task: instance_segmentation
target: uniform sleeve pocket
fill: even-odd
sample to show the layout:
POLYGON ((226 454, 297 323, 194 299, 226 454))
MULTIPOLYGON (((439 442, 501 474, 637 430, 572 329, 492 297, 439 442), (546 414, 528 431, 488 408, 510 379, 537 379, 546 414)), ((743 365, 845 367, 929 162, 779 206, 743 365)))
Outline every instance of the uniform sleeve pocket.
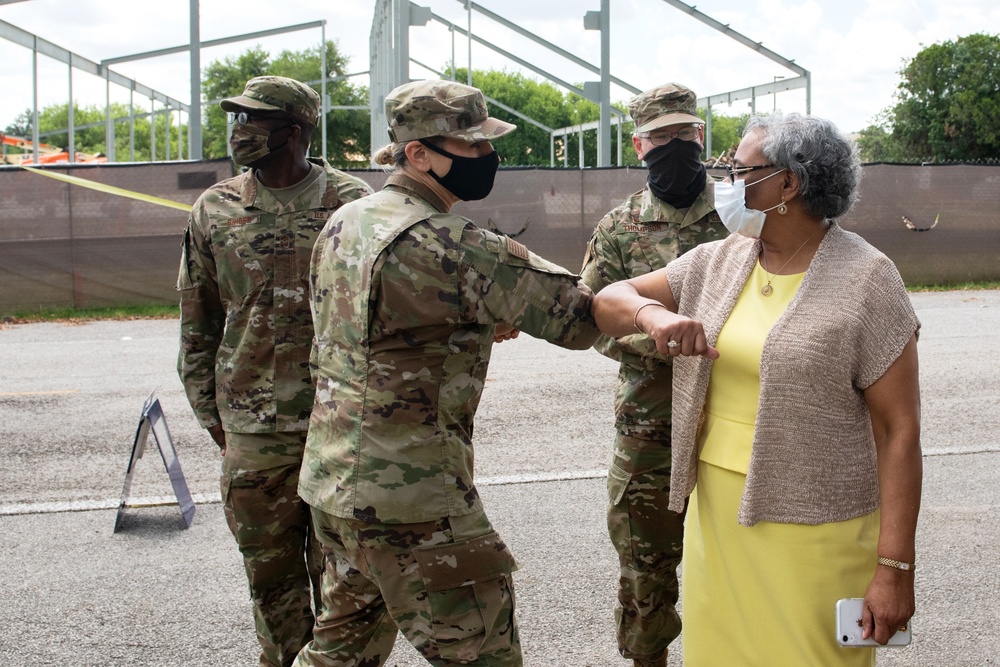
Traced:
POLYGON ((514 646, 517 640, 513 614, 514 600, 510 574, 518 568, 512 554, 496 532, 452 543, 414 549, 413 554, 417 562, 424 585, 427 590, 432 619, 432 633, 442 659, 472 661, 478 659, 480 653, 492 654, 514 646))

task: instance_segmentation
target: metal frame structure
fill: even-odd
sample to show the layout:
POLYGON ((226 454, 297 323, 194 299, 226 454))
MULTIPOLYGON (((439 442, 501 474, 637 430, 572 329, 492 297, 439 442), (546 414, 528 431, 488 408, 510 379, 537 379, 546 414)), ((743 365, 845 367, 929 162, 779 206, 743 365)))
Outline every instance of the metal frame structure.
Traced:
MULTIPOLYGON (((191 7, 191 40, 188 44, 101 60, 101 65, 106 68, 115 64, 175 54, 189 51, 191 55, 192 100, 198 100, 199 104, 193 105, 188 117, 189 139, 189 159, 202 159, 200 49, 256 39, 264 37, 317 28, 321 29, 321 70, 326 73, 326 60, 325 39, 326 20, 321 20, 200 42, 199 0, 189 0, 191 7)), ((322 115, 325 119, 327 102, 326 97, 326 83, 328 78, 323 78, 321 82, 322 115)), ((325 159, 326 130, 325 123, 321 123, 322 127, 323 156, 325 159)), ((113 145, 113 127, 109 119, 108 124, 110 129, 108 145, 113 145)))
MULTIPOLYGON (((579 135, 580 163, 583 167, 583 133, 594 130, 598 132, 598 166, 611 166, 610 131, 614 125, 618 133, 618 164, 622 161, 622 125, 627 115, 610 104, 611 83, 635 95, 640 89, 610 74, 610 0, 600 0, 601 9, 584 14, 584 29, 600 31, 600 63, 599 67, 545 40, 471 0, 457 0, 466 10, 467 20, 464 28, 409 0, 376 0, 370 39, 370 70, 347 76, 370 75, 369 100, 371 144, 373 148, 385 141, 384 98, 392 89, 410 79, 409 68, 411 63, 443 77, 441 73, 410 57, 409 27, 426 25, 432 20, 446 27, 452 33, 452 64, 455 60, 455 35, 464 36, 468 44, 468 76, 471 81, 473 41, 547 80, 600 106, 599 121, 555 129, 493 100, 489 102, 550 133, 550 166, 555 166, 555 138, 562 137, 564 165, 568 163, 569 134, 579 135), (538 44, 554 54, 600 77, 578 87, 473 33, 472 29, 473 11, 538 44)), ((37 57, 39 53, 69 64, 68 136, 70 160, 74 154, 73 68, 106 79, 106 140, 108 160, 115 161, 115 124, 124 118, 111 118, 110 87, 112 83, 129 89, 130 159, 134 159, 134 96, 137 91, 151 100, 151 112, 137 117, 167 113, 167 155, 169 159, 170 120, 174 111, 188 114, 188 159, 202 159, 201 48, 319 27, 321 31, 321 78, 320 83, 323 119, 330 109, 325 84, 345 77, 328 77, 326 65, 326 20, 315 21, 202 42, 200 38, 200 0, 188 0, 190 12, 190 40, 187 44, 93 62, 1 20, 0 37, 32 49, 33 106, 32 139, 36 160, 38 155, 37 57), (190 53, 190 82, 191 104, 183 103, 111 70, 113 64, 185 52, 190 53), (156 109, 157 101, 164 105, 162 112, 156 109)), ((756 98, 805 87, 807 114, 811 109, 811 72, 680 0, 662 1, 797 74, 793 77, 776 77, 770 82, 699 98, 697 104, 706 108, 706 152, 711 155, 712 105, 750 99, 752 112, 756 110, 756 98)), ((322 154, 326 158, 326 122, 321 122, 322 154)), ((151 123, 151 145, 155 155, 155 123, 151 123)), ((27 0, 0 0, 1 6, 27 0)))
MULTIPOLYGON (((130 147, 130 160, 134 160, 134 122, 137 117, 151 117, 151 147, 154 160, 156 151, 155 118, 158 113, 166 113, 166 156, 170 157, 170 128, 173 111, 188 115, 188 159, 202 160, 201 49, 301 30, 321 28, 321 80, 313 82, 321 85, 321 112, 324 119, 330 107, 325 84, 345 77, 328 77, 326 63, 326 20, 320 20, 201 42, 200 37, 200 0, 188 0, 190 13, 190 39, 189 44, 105 59, 96 63, 0 19, 0 37, 32 50, 33 111, 32 116, 32 143, 36 162, 39 154, 37 57, 39 53, 69 65, 68 116, 68 135, 70 162, 75 154, 75 131, 96 125, 76 126, 74 122, 73 85, 73 67, 106 80, 105 122, 106 152, 109 161, 115 162, 115 126, 118 121, 129 119, 130 147), (186 52, 190 53, 190 91, 192 103, 188 104, 158 92, 112 70, 111 66, 120 63, 186 52), (129 90, 129 117, 113 118, 110 112, 111 86, 112 82, 129 90), (134 96, 137 92, 151 100, 150 113, 135 114, 134 96), (156 110, 156 102, 163 104, 164 109, 156 110)), ((326 122, 321 122, 322 154, 326 159, 326 122)), ((0 0, 1 6, 27 0, 0 0)), ((178 159, 182 159, 180 142, 177 147, 178 159)), ((48 134, 62 134, 58 131, 48 134)))
MULTIPOLYGON (((473 33, 471 29, 471 15, 474 10, 546 48, 554 54, 566 59, 592 72, 600 73, 602 69, 545 40, 470 0, 456 0, 466 7, 468 15, 467 26, 464 28, 433 12, 427 7, 422 7, 407 0, 377 0, 370 42, 371 73, 370 80, 371 138, 373 148, 386 141, 385 129, 388 125, 384 110, 384 97, 395 87, 410 80, 409 64, 413 63, 445 79, 443 74, 433 68, 410 57, 408 29, 412 26, 425 26, 431 19, 445 27, 453 34, 452 50, 454 63, 454 34, 465 36, 468 41, 470 64, 467 75, 471 77, 471 43, 475 42, 568 90, 605 108, 608 115, 615 114, 620 122, 626 114, 610 105, 610 81, 634 92, 639 92, 638 88, 607 74, 608 92, 602 105, 598 82, 591 82, 580 88, 473 33)), ((554 166, 554 143, 557 136, 565 136, 567 132, 555 130, 524 114, 489 99, 490 103, 495 104, 519 118, 547 131, 550 136, 550 166, 554 166)), ((611 152, 609 138, 604 153, 611 152)), ((619 135, 619 163, 621 159, 621 139, 619 135)))
MULTIPOLYGON (((73 68, 106 79, 108 87, 113 83, 148 97, 154 104, 158 101, 167 106, 186 112, 190 110, 188 105, 101 65, 4 21, 0 20, 0 37, 32 50, 32 139, 34 155, 37 163, 39 138, 38 121, 38 54, 43 55, 68 65, 69 99, 73 99, 72 88, 73 68)), ((73 104, 69 103, 68 116, 69 155, 71 162, 75 153, 73 104)), ((113 159, 113 144, 110 145, 109 159, 113 159)), ((0 4, 9 4, 14 1, 25 0, 3 0, 0 4)))
POLYGON ((731 28, 680 0, 663 0, 663 1, 756 52, 799 75, 795 77, 776 77, 770 82, 700 98, 697 101, 697 106, 706 108, 706 151, 709 156, 712 152, 711 133, 712 105, 726 103, 747 99, 751 100, 751 113, 756 113, 756 100, 757 96, 777 95, 777 93, 802 88, 806 89, 806 114, 811 113, 811 73, 791 60, 783 57, 731 28))
MULTIPOLYGON (((516 116, 548 131, 550 135, 550 166, 554 166, 555 138, 562 136, 564 165, 568 163, 568 142, 570 133, 579 135, 580 164, 583 165, 583 132, 598 131, 598 166, 610 166, 610 128, 616 125, 618 132, 618 164, 622 162, 622 125, 627 116, 610 104, 610 83, 614 84, 633 94, 640 93, 640 89, 612 75, 610 71, 610 0, 600 0, 602 9, 584 14, 584 29, 601 31, 600 67, 595 65, 543 39, 471 0, 456 0, 466 8, 468 25, 464 28, 409 0, 377 0, 370 41, 371 73, 370 99, 372 147, 385 141, 384 97, 396 86, 410 80, 409 64, 413 63, 442 77, 441 73, 409 56, 409 27, 426 25, 431 19, 447 27, 452 34, 452 62, 456 61, 454 35, 464 36, 468 42, 468 75, 471 80, 473 41, 550 81, 600 106, 600 117, 598 121, 568 127, 552 129, 518 112, 505 108, 516 116), (499 47, 472 31, 472 15, 473 11, 537 43, 556 55, 600 76, 599 80, 586 82, 581 88, 499 47)), ((756 98, 800 88, 806 88, 806 113, 811 111, 811 76, 809 71, 738 32, 680 0, 662 0, 666 3, 795 73, 796 77, 776 77, 769 82, 699 98, 696 104, 706 109, 706 153, 712 153, 711 137, 712 105, 750 99, 752 112, 756 110, 756 98)))

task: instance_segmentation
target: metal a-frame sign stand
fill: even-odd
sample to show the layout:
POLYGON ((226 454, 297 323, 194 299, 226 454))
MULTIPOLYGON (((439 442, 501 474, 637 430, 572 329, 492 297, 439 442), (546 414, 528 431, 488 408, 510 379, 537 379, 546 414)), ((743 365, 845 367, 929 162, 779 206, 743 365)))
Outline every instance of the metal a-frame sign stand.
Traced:
POLYGON ((189 490, 159 401, 153 391, 144 402, 131 453, 115 523, 114 532, 118 531, 122 526, 136 464, 143 455, 148 435, 152 432, 182 514, 186 528, 190 527, 195 513, 195 505, 189 490))

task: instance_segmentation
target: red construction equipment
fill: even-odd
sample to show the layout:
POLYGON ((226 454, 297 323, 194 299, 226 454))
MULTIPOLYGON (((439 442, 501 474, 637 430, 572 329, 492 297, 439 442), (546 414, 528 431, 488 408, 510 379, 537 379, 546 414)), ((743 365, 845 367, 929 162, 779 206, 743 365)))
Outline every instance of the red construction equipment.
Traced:
MULTIPOLYGON (((0 146, 17 148, 28 152, 20 153, 9 153, 4 150, 0 162, 17 165, 34 163, 33 142, 29 139, 11 136, 0 133, 0 146)), ((67 149, 43 143, 38 143, 38 164, 44 164, 69 163, 69 154, 67 149)), ((75 155, 75 162, 107 162, 107 158, 101 153, 90 154, 77 151, 75 155)))

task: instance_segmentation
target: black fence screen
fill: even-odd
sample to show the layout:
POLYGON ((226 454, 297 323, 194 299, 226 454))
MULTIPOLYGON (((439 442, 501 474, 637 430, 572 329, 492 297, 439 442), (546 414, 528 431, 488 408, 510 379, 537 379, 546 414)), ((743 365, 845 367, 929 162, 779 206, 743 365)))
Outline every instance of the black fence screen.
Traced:
MULTIPOLYGON (((181 240, 187 217, 182 211, 83 188, 15 168, 0 168, 0 313, 68 306, 89 307, 173 302, 181 240)), ((857 232, 892 258, 908 283, 946 283, 1000 278, 1000 167, 989 165, 875 165, 866 165, 860 204, 840 221, 844 228, 857 232)), ((646 170, 639 168, 577 170, 554 169, 502 170, 490 197, 480 202, 458 204, 455 211, 497 231, 513 236, 539 254, 576 272, 580 267, 587 242, 597 222, 626 196, 642 187, 646 170)), ((190 205, 206 187, 233 174, 229 160, 131 165, 63 165, 47 169, 190 205)), ((353 172, 379 189, 387 176, 382 171, 353 172)))

